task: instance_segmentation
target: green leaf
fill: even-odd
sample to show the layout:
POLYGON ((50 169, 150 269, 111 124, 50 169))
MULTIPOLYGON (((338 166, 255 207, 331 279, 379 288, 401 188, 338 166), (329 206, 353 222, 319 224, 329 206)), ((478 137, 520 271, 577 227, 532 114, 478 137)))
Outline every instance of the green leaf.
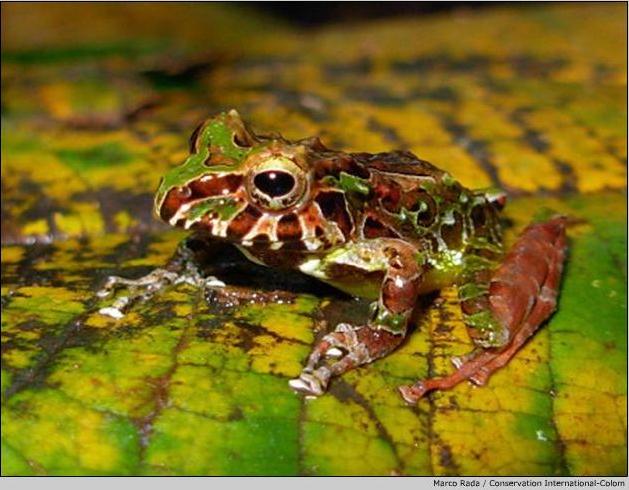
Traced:
MULTIPOLYGON (((142 5, 4 4, 2 111, 2 475, 626 475, 626 359, 626 59, 618 42, 625 34, 625 10, 614 4, 545 5, 396 20, 321 28, 306 35, 275 20, 226 4, 152 6, 150 17, 142 5), (95 298, 95 290, 110 273, 135 278, 165 263, 185 234, 157 223, 150 212, 160 177, 187 157, 187 137, 200 120, 233 106, 262 133, 276 131, 293 140, 318 134, 329 147, 374 152, 404 148, 444 169, 468 187, 500 187, 510 192, 504 223, 509 243, 544 208, 568 215, 570 248, 556 314, 485 388, 462 384, 450 391, 430 394, 415 407, 406 406, 395 387, 452 370, 450 358, 471 350, 454 288, 447 288, 419 314, 413 334, 392 355, 340 377, 320 399, 305 399, 289 390, 287 381, 298 374, 316 339, 338 322, 368 317, 368 306, 315 283, 217 254, 221 279, 254 290, 279 288, 291 292, 292 301, 224 306, 183 283, 135 307, 119 322, 97 312, 111 301, 95 298), (34 35, 19 18, 38 28, 34 35)), ((361 182, 344 182, 361 193, 361 182)))

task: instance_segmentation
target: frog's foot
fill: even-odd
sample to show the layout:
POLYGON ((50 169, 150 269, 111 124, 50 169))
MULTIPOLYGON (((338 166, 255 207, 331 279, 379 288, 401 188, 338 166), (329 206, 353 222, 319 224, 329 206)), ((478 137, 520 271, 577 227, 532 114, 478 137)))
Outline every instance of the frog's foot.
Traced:
POLYGON ((555 311, 557 294, 566 251, 565 218, 559 217, 548 222, 531 225, 523 233, 503 262, 492 277, 489 289, 489 302, 491 306, 491 313, 504 327, 509 336, 505 344, 499 347, 476 351, 467 356, 452 359, 458 370, 447 377, 422 380, 410 386, 403 386, 399 388, 404 399, 409 403, 414 404, 427 392, 437 389, 443 390, 452 388, 466 378, 478 385, 484 385, 495 371, 506 365, 509 361, 542 324, 555 311))
POLYGON ((290 387, 296 391, 302 392, 308 395, 319 396, 325 392, 331 378, 363 364, 368 363, 389 353, 402 342, 404 335, 391 333, 389 331, 368 326, 356 327, 343 323, 338 325, 336 331, 325 336, 317 345, 309 357, 307 364, 298 378, 289 381, 290 387), (326 361, 330 358, 338 359, 331 364, 326 361))
POLYGON ((434 390, 445 390, 450 389, 466 379, 471 379, 476 375, 483 364, 488 362, 490 357, 493 353, 487 351, 467 360, 459 358, 452 359, 458 370, 446 377, 440 378, 433 378, 425 380, 421 380, 412 385, 405 385, 398 388, 404 400, 410 404, 414 404, 427 393, 434 390))
POLYGON ((538 300, 538 301, 523 326, 505 348, 482 351, 475 351, 465 356, 452 358, 452 362, 458 370, 452 374, 442 378, 433 378, 419 381, 413 385, 398 387, 402 396, 409 404, 414 404, 427 393, 434 390, 445 390, 450 389, 467 379, 479 386, 485 385, 489 378, 494 372, 507 364, 539 326, 550 314, 554 310, 554 306, 548 311, 546 302, 538 300))
POLYGON ((469 355, 451 359, 458 370, 446 377, 421 380, 410 386, 400 386, 399 390, 403 398, 410 404, 414 404, 429 391, 450 389, 467 379, 478 386, 484 386, 492 374, 507 364, 539 326, 550 314, 543 301, 539 300, 525 323, 505 348, 482 351, 474 351, 469 355))
POLYGON ((117 289, 126 288, 128 293, 117 297, 111 305, 100 309, 100 314, 118 319, 122 318, 125 312, 135 303, 147 301, 157 293, 169 286, 185 283, 208 289, 225 287, 224 283, 213 276, 204 277, 195 269, 188 267, 183 271, 177 272, 163 268, 157 268, 146 275, 137 279, 129 279, 118 276, 109 276, 100 290, 95 293, 98 298, 106 298, 112 295, 117 289))

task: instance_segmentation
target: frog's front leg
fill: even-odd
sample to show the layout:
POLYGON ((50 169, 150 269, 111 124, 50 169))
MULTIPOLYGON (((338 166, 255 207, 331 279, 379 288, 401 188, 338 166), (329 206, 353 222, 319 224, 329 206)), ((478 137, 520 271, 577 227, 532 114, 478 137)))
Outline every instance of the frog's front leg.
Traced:
POLYGON ((415 403, 427 392, 437 389, 449 389, 467 378, 480 386, 485 384, 491 375, 506 364, 554 311, 556 306, 556 299, 567 248, 564 217, 558 217, 547 222, 530 225, 521 235, 502 263, 493 273, 489 281, 484 283, 485 271, 478 272, 479 284, 464 284, 460 289, 463 313, 471 335, 478 349, 462 359, 453 359, 457 371, 447 377, 422 380, 411 386, 400 386, 400 391, 406 402, 415 403))
POLYGON ((98 313, 118 319, 124 316, 124 311, 128 310, 134 303, 148 300, 168 286, 185 282, 197 286, 208 288, 225 286, 222 282, 213 276, 206 276, 201 273, 200 266, 220 245, 201 235, 194 235, 187 238, 180 243, 175 252, 164 267, 155 269, 146 275, 136 279, 129 279, 118 276, 109 276, 102 287, 96 294, 99 298, 107 298, 120 288, 126 288, 128 293, 117 297, 111 305, 100 309, 98 313))
POLYGON ((388 354, 402 342, 405 336, 408 322, 416 303, 423 265, 422 257, 415 247, 401 240, 380 238, 351 244, 333 253, 314 268, 305 272, 325 279, 343 289, 342 282, 357 281, 361 276, 380 272, 382 276, 379 299, 372 306, 372 315, 366 325, 339 324, 334 332, 328 334, 315 346, 300 376, 289 383, 293 389, 312 395, 320 395, 324 393, 331 378, 358 366, 365 364, 388 354), (336 361, 329 363, 329 357, 336 357, 336 361))

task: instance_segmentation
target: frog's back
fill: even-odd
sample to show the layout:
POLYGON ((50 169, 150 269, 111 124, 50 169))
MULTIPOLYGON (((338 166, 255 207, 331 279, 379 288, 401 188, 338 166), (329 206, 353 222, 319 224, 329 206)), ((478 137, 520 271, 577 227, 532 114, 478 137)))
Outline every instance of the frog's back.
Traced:
POLYGON ((412 153, 399 151, 379 154, 355 154, 351 155, 369 172, 373 192, 357 220, 357 231, 365 238, 392 237, 412 242, 432 260, 437 262, 447 260, 457 254, 461 255, 470 249, 486 247, 490 250, 498 250, 502 246, 498 218, 498 213, 504 203, 501 195, 467 189, 455 180, 451 175, 428 162, 417 158, 412 153))

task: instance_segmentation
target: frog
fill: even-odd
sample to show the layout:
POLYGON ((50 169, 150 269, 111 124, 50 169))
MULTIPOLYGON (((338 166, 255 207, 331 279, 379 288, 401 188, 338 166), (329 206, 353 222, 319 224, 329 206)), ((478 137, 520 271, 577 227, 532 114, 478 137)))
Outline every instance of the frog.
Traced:
MULTIPOLYGON (((479 386, 485 385, 493 373, 507 364, 554 311, 567 250, 566 217, 558 215, 530 224, 507 252, 504 247, 500 214, 506 203, 506 193, 496 189, 467 189, 449 173, 405 150, 376 153, 348 152, 328 148, 318 136, 290 141, 281 136, 256 134, 234 109, 212 116, 197 127, 190 138, 190 153, 183 163, 169 170, 162 178, 154 199, 154 213, 169 225, 191 231, 199 244, 226 242, 235 245, 247 259, 271 269, 297 270, 352 296, 371 301, 367 320, 340 324, 317 340, 299 375, 288 382, 291 389, 309 396, 323 396, 334 378, 393 353, 410 334, 413 315, 421 296, 456 285, 462 316, 473 347, 467 355, 452 358, 455 371, 450 375, 425 379, 397 388, 405 401, 411 405, 433 390, 448 390, 466 379, 479 386)), ((118 284, 156 290, 179 279, 191 256, 184 245, 169 266, 137 281, 112 277, 104 290, 104 296, 118 284)), ((194 273, 194 283, 207 285, 209 280, 194 273)), ((212 277, 209 285, 222 284, 212 277)))

